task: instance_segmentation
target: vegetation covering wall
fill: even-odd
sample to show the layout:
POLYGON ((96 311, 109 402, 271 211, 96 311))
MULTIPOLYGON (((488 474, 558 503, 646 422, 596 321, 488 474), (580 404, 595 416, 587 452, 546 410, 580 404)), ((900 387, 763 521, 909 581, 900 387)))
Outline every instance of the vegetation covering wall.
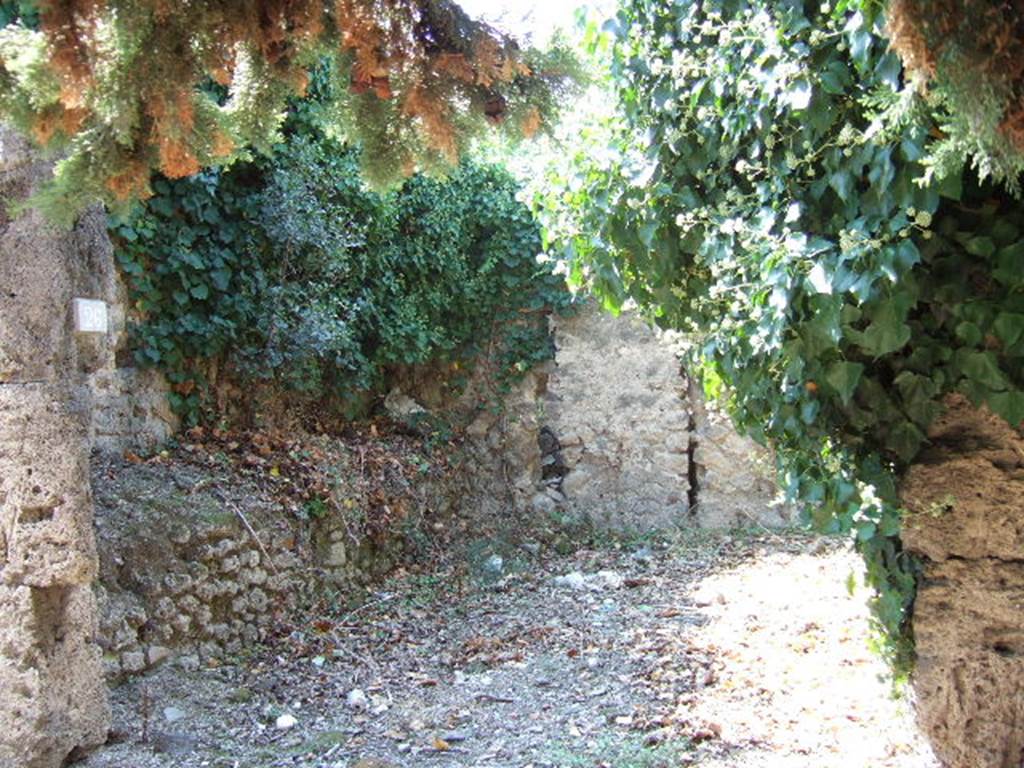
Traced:
POLYGON ((550 193, 539 203, 553 237, 564 243, 578 281, 589 281, 613 306, 631 297, 662 325, 688 331, 693 359, 710 390, 727 394, 734 417, 749 433, 773 443, 788 491, 822 530, 855 532, 877 594, 874 607, 891 659, 903 669, 912 657, 908 623, 918 565, 901 549, 899 477, 927 449, 926 432, 948 392, 962 391, 1016 425, 1024 418, 1024 210, 1016 199, 966 169, 963 152, 950 163, 943 128, 952 117, 942 102, 927 101, 904 77, 900 59, 890 49, 876 4, 798 2, 794 0, 712 0, 657 4, 627 0, 614 20, 588 34, 595 50, 611 45, 610 79, 622 111, 573 161, 550 179, 550 193))
POLYGON ((564 308, 570 300, 563 280, 536 259, 541 250, 540 231, 528 208, 517 200, 518 185, 501 168, 465 162, 443 181, 416 175, 395 192, 370 191, 359 173, 360 153, 324 133, 319 120, 321 101, 309 100, 296 104, 287 127, 287 137, 271 157, 236 163, 227 169, 209 169, 186 179, 154 178, 154 195, 127 215, 110 219, 120 268, 127 277, 136 319, 133 331, 136 362, 164 370, 173 385, 172 406, 190 422, 200 421, 209 407, 206 372, 212 361, 240 380, 272 382, 282 388, 338 402, 350 410, 366 403, 366 396, 384 384, 387 371, 394 366, 444 362, 457 371, 484 354, 501 382, 553 354, 546 313, 564 308))

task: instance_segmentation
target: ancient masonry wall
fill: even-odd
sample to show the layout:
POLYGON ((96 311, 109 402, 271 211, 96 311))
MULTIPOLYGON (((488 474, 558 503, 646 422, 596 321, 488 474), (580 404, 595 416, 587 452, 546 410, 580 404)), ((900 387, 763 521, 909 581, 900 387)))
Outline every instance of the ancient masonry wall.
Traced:
MULTIPOLYGON (((304 520, 283 510, 280 503, 247 479, 224 482, 216 469, 176 463, 171 477, 160 463, 131 463, 112 456, 97 455, 93 462, 94 477, 109 479, 96 484, 96 525, 101 568, 95 588, 100 609, 99 636, 105 675, 110 681, 145 671, 172 659, 188 670, 264 640, 302 614, 302 609, 387 571, 404 556, 405 541, 399 535, 380 540, 355 539, 345 520, 335 514, 304 520)), ((454 475, 424 480, 407 499, 409 519, 436 520, 449 514, 464 485, 454 475)), ((370 501, 354 485, 336 489, 352 501, 356 513, 370 501)), ((338 465, 340 478, 357 476, 358 466, 338 465)))
POLYGON ((111 299, 108 305, 109 325, 105 354, 85 380, 91 397, 90 410, 90 441, 94 449, 120 453, 125 450, 148 451, 172 436, 180 423, 169 407, 167 381, 154 369, 140 369, 134 365, 129 349, 126 309, 128 305, 127 290, 121 279, 114 274, 111 299))
POLYGON ((700 390, 681 369, 673 339, 650 328, 630 311, 615 317, 590 304, 573 317, 558 319, 556 333, 557 354, 539 419, 544 428, 540 436, 544 480, 533 500, 535 510, 548 513, 560 511, 586 518, 601 528, 644 530, 689 526, 719 529, 755 525, 778 526, 788 523, 790 511, 778 502, 771 458, 763 448, 737 434, 726 416, 704 402, 700 390))
POLYGON ((1021 608, 1024 603, 1024 435, 987 410, 974 408, 963 395, 950 395, 945 413, 929 428, 929 446, 907 474, 900 491, 908 511, 902 535, 904 547, 921 558, 923 570, 914 606, 913 629, 917 659, 913 677, 919 719, 943 765, 956 768, 1019 766, 1024 753, 1024 632, 1021 628, 1021 608))
MULTIPOLYGON (((51 768, 105 740, 110 716, 101 670, 101 652, 96 642, 97 612, 91 584, 97 570, 89 476, 89 390, 84 381, 109 351, 103 343, 80 338, 72 330, 70 311, 73 297, 112 298, 113 276, 104 216, 98 210, 84 216, 72 232, 58 231, 31 209, 10 221, 0 212, 0 617, 0 765, 24 768, 51 768)), ((20 139, 0 126, 0 211, 6 211, 8 204, 25 199, 49 173, 49 165, 39 162, 20 139)))

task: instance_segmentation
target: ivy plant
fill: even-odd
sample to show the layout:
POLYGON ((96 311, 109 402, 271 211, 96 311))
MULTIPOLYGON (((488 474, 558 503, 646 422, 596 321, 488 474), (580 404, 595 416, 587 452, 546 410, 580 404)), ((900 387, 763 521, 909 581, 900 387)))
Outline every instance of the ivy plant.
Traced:
POLYGON ((416 175, 395 191, 374 192, 361 180, 359 152, 328 136, 317 124, 315 104, 305 103, 293 111, 286 140, 270 155, 176 180, 153 178, 154 195, 127 215, 110 219, 120 268, 127 277, 135 321, 132 326, 134 355, 139 364, 164 370, 173 386, 172 407, 191 424, 212 416, 206 376, 212 362, 240 381, 267 381, 318 400, 341 402, 350 416, 384 386, 391 368, 444 361, 459 366, 487 353, 496 364, 499 386, 554 353, 545 313, 567 309, 570 299, 563 280, 537 258, 542 249, 539 228, 526 205, 517 200, 518 186, 502 168, 465 162, 443 180, 416 175))
POLYGON ((569 162, 554 170, 535 206, 547 224, 549 242, 563 247, 576 282, 588 282, 613 309, 632 299, 658 324, 687 332, 690 363, 713 395, 723 395, 740 428, 775 447, 783 487, 820 531, 852 533, 865 557, 881 647, 899 674, 912 664, 911 612, 919 566, 902 548, 899 478, 927 446, 927 432, 947 393, 960 390, 1016 425, 1024 419, 1024 208, 1000 188, 982 185, 960 164, 946 163, 941 175, 924 162, 946 119, 904 83, 900 60, 889 49, 875 4, 840 1, 831 5, 790 0, 624 0, 615 18, 588 33, 593 52, 608 51, 608 76, 620 109, 569 162))

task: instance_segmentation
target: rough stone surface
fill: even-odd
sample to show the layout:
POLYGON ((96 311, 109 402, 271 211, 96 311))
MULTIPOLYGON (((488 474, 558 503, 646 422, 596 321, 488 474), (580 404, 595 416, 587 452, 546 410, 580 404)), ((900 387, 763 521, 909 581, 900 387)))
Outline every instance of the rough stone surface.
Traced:
POLYGON ((915 604, 913 624, 918 660, 914 675, 919 719, 943 764, 952 768, 1019 768, 1024 758, 1024 633, 1021 622, 1024 588, 1024 442, 1019 432, 986 410, 975 409, 960 395, 950 397, 947 411, 929 431, 930 446, 907 475, 900 492, 909 511, 903 534, 904 547, 924 558, 924 573, 915 604))
POLYGON ((707 403, 697 383, 691 378, 688 388, 688 402, 693 416, 692 453, 696 491, 693 495, 697 502, 693 515, 699 527, 717 530, 755 526, 777 527, 792 524, 793 509, 784 504, 775 480, 775 470, 771 453, 737 432, 727 415, 712 403, 707 403))
MULTIPOLYGON (((104 214, 97 210, 85 214, 70 232, 59 231, 45 221, 37 211, 29 210, 11 222, 0 213, 0 318, 0 382, 69 381, 72 375, 84 377, 76 383, 84 386, 78 397, 89 396, 90 434, 94 447, 118 451, 128 448, 150 447, 172 435, 178 422, 167 406, 167 383, 157 373, 119 364, 119 359, 131 358, 125 352, 127 294, 115 267, 104 214), (71 303, 73 298, 99 299, 107 303, 110 328, 108 334, 75 334, 71 327, 71 303)), ((48 164, 37 161, 22 140, 0 126, 0 197, 5 202, 24 199, 49 172, 48 164)))
POLYGON ((556 365, 547 394, 545 420, 558 439, 568 471, 561 484, 569 513, 590 518, 596 526, 617 529, 663 528, 690 523, 688 493, 690 413, 676 355, 639 319, 626 313, 616 318, 589 305, 576 316, 558 321, 556 365))
POLYGON ((456 424, 465 424, 467 476, 472 475, 460 504, 483 517, 500 517, 509 513, 528 514, 534 511, 531 505, 542 479, 541 454, 538 443, 541 403, 548 386, 551 363, 541 364, 512 383, 507 390, 499 394, 494 371, 486 359, 478 363, 464 390, 452 385, 453 372, 427 368, 414 369, 396 377, 400 385, 391 393, 403 392, 402 397, 422 405, 429 413, 442 414, 444 419, 456 424))
MULTIPOLYGON (((355 538, 350 525, 338 513, 304 520, 283 506, 267 489, 220 468, 184 463, 137 463, 98 453, 92 465, 96 488, 96 526, 101 569, 96 589, 100 611, 99 639, 107 678, 112 681, 144 672, 172 660, 189 665, 206 664, 267 639, 327 595, 364 584, 386 572, 407 554, 401 536, 355 538)), ((456 473, 449 476, 425 478, 405 497, 409 522, 447 515, 465 485, 465 478, 456 473)), ((368 506, 367 490, 345 480, 358 474, 358 454, 353 464, 338 463, 336 493, 351 501, 354 511, 368 506)))
POLYGON ((118 453, 128 450, 148 452, 171 437, 177 429, 179 419, 169 408, 167 380, 155 370, 108 366, 90 376, 87 383, 92 396, 91 423, 91 445, 95 449, 118 453))
MULTIPOLYGON (((644 530, 690 525, 719 529, 760 523, 775 526, 787 521, 786 511, 772 503, 777 493, 767 452, 737 434, 725 416, 705 407, 698 389, 688 384, 670 338, 654 331, 631 312, 615 317, 591 305, 572 317, 558 320, 556 365, 547 388, 543 420, 551 435, 541 437, 545 479, 566 499, 560 505, 571 515, 588 518, 600 528, 644 530)), ((538 512, 548 511, 552 498, 534 503, 538 512)))
POLYGON ((88 468, 87 415, 79 391, 58 384, 38 383, 12 383, 0 385, 0 412, 3 418, 0 434, 0 584, 42 588, 88 584, 96 573, 96 554, 92 529, 92 512, 88 468))
POLYGON ((4 616, 0 630, 0 726, 0 765, 22 768, 57 768, 75 750, 99 745, 105 740, 109 721, 106 689, 99 671, 99 655, 94 640, 96 632, 95 602, 90 587, 81 585, 59 585, 43 588, 2 585, 0 589, 0 615, 4 616))
MULTIPOLYGON (((83 378, 97 368, 110 341, 79 336, 71 330, 70 306, 72 297, 111 299, 114 273, 102 212, 88 212, 69 233, 54 229, 33 209, 12 220, 0 217, 0 617, 0 767, 57 768, 69 756, 103 743, 111 716, 102 679, 99 648, 95 643, 97 610, 89 584, 97 571, 88 468, 88 391, 83 378)), ((31 194, 48 171, 16 136, 0 127, 0 195, 4 209, 31 194)))

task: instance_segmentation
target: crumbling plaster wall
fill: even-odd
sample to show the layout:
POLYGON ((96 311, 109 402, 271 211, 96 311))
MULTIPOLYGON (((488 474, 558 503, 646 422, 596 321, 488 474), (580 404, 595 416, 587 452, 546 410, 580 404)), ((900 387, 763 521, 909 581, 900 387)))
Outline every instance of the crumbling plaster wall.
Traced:
MULTIPOLYGON (((72 297, 113 298, 114 275, 102 212, 87 213, 71 232, 56 230, 31 208, 11 220, 0 213, 0 617, 0 765, 24 768, 56 768, 69 756, 104 742, 110 718, 96 638, 97 614, 91 584, 97 569, 88 468, 90 395, 85 379, 109 351, 105 342, 77 338, 71 329, 70 309, 72 297)), ((4 207, 23 200, 49 175, 49 166, 37 159, 14 133, 0 127, 0 194, 4 207)))

